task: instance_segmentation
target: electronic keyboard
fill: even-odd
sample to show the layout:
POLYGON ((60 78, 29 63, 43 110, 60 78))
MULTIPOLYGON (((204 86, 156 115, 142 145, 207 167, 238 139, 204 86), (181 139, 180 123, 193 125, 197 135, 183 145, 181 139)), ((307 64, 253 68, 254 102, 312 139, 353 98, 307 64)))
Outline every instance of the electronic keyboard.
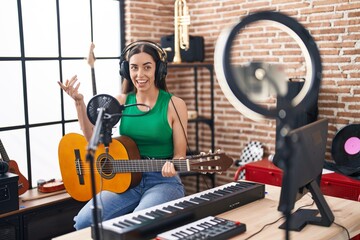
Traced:
POLYGON ((103 222, 101 225, 100 233, 105 240, 112 239, 135 240, 155 238, 159 233, 170 230, 209 216, 214 216, 219 214, 239 207, 254 201, 264 198, 265 194, 265 185, 251 182, 240 181, 233 182, 194 194, 175 200, 149 208, 108 220, 103 222))
POLYGON ((229 220, 217 217, 210 216, 196 221, 163 233, 159 234, 156 238, 156 240, 199 240, 203 239, 210 240, 219 240, 228 239, 236 236, 246 231, 246 225, 243 223, 229 220))

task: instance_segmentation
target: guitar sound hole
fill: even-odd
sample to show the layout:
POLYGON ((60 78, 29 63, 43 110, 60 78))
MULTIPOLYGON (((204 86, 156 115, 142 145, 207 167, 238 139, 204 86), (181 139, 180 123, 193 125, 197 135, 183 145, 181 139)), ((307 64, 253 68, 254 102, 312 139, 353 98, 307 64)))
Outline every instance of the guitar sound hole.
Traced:
POLYGON ((114 177, 115 173, 113 170, 113 164, 112 164, 114 159, 109 155, 105 153, 104 153, 100 155, 99 155, 96 162, 96 166, 99 173, 103 178, 110 179, 114 177))

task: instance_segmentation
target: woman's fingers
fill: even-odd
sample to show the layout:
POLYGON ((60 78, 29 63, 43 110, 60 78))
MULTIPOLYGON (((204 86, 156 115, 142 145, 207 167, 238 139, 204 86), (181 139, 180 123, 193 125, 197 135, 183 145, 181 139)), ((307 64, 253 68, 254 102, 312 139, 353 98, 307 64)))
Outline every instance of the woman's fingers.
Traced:
POLYGON ((82 97, 78 92, 78 90, 80 86, 80 82, 76 83, 78 79, 77 80, 77 75, 75 75, 69 80, 68 78, 65 82, 65 84, 62 83, 58 81, 59 86, 70 96, 75 100, 82 97))
POLYGON ((165 177, 172 177, 176 175, 176 171, 173 163, 169 161, 166 161, 164 165, 163 166, 162 171, 162 175, 165 177))

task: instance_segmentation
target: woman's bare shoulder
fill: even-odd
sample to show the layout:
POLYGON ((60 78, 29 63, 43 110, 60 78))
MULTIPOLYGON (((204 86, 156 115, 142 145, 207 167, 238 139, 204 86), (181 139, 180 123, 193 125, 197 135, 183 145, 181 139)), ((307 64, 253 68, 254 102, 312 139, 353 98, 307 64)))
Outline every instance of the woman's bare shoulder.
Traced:
POLYGON ((173 95, 171 98, 171 99, 173 103, 174 104, 170 104, 172 109, 173 109, 175 105, 175 107, 178 111, 185 112, 187 111, 187 107, 185 101, 182 99, 178 97, 173 95))
POLYGON ((127 94, 121 94, 117 96, 116 97, 116 98, 119 102, 121 104, 125 104, 126 100, 127 94))

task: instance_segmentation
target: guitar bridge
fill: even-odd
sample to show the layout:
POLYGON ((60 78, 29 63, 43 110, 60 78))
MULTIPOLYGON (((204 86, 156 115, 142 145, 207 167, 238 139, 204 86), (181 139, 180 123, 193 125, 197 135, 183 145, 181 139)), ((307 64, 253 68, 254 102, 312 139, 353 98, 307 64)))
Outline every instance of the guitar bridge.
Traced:
POLYGON ((75 162, 76 170, 78 177, 80 185, 84 185, 84 176, 82 172, 82 168, 81 161, 80 153, 79 149, 75 149, 74 151, 75 155, 75 162))

